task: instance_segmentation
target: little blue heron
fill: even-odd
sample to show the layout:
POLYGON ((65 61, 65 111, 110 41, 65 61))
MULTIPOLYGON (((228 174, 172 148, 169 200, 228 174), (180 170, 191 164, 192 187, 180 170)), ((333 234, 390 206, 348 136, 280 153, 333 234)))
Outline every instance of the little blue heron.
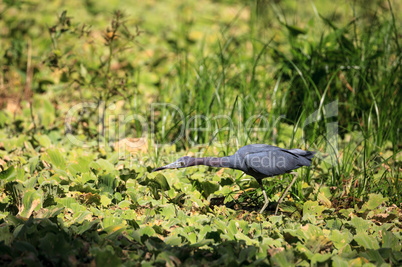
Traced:
MULTIPOLYGON (((313 157, 316 152, 310 151, 306 151, 299 149, 285 149, 274 146, 262 144, 251 144, 240 148, 234 155, 223 157, 212 157, 196 158, 187 156, 179 158, 178 160, 165 166, 154 169, 153 171, 158 171, 166 169, 182 168, 199 165, 204 165, 214 167, 225 167, 240 170, 249 175, 255 178, 260 185, 264 196, 265 202, 260 212, 261 214, 265 209, 269 202, 265 190, 263 186, 262 179, 291 172, 293 170, 303 166, 310 166, 313 157)), ((293 172, 290 174, 294 174, 294 178, 284 192, 278 202, 275 213, 277 213, 279 205, 288 191, 295 181, 297 177, 297 173, 293 172)))

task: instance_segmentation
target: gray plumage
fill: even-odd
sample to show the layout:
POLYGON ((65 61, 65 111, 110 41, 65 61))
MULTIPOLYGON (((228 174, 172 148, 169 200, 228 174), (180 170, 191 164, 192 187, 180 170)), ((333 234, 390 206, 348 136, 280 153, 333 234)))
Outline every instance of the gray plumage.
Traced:
MULTIPOLYGON (((261 212, 263 211, 268 204, 268 200, 266 196, 265 191, 262 185, 262 179, 290 172, 295 169, 305 166, 310 166, 313 157, 316 152, 310 151, 306 151, 299 149, 285 149, 274 146, 262 144, 251 144, 241 148, 233 155, 225 157, 211 157, 197 158, 185 156, 172 163, 162 167, 157 168, 152 171, 157 171, 165 169, 179 168, 183 168, 192 166, 203 165, 214 167, 225 167, 240 170, 256 179, 262 188, 265 200, 265 204, 261 212)), ((288 188, 292 185, 295 179, 294 179, 288 188)))

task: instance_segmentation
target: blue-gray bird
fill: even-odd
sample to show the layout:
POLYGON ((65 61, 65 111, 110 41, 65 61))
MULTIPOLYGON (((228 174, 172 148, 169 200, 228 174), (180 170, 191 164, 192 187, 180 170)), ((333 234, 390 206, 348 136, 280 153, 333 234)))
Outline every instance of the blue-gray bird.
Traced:
MULTIPOLYGON (((260 185, 264 196, 265 202, 260 212, 261 214, 265 209, 269 202, 265 190, 263 186, 262 179, 291 172, 293 170, 303 166, 310 166, 313 157, 316 152, 312 151, 306 151, 299 149, 285 149, 274 146, 262 144, 251 144, 240 148, 234 155, 223 157, 212 157, 196 158, 187 156, 179 158, 178 160, 165 166, 154 169, 153 171, 158 171, 166 169, 182 168, 199 165, 204 165, 214 167, 225 167, 240 170, 256 179, 260 185)), ((275 214, 277 213, 279 204, 295 181, 297 177, 297 173, 293 172, 294 178, 285 190, 278 202, 275 214)))

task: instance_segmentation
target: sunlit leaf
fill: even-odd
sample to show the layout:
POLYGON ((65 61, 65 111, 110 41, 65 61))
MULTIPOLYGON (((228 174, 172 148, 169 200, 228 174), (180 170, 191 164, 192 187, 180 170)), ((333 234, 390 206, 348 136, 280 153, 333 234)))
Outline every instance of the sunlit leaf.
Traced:
POLYGON ((106 207, 110 205, 112 201, 111 199, 104 195, 101 196, 101 201, 100 199, 102 206, 106 207))
POLYGON ((22 201, 22 205, 19 211, 19 215, 26 218, 30 217, 35 208, 41 203, 41 194, 39 194, 36 190, 32 189, 28 189, 28 190, 24 192, 24 195, 22 201))
POLYGON ((388 198, 384 198, 382 195, 378 194, 369 194, 369 198, 368 202, 364 204, 361 210, 363 211, 368 210, 372 210, 376 209, 379 205, 383 204, 384 202, 388 200, 388 198))
POLYGON ((36 140, 38 140, 39 144, 45 148, 49 148, 50 147, 52 143, 50 138, 46 135, 35 135, 36 140))
POLYGON ((397 238, 393 233, 388 231, 384 231, 382 234, 382 243, 381 247, 384 248, 390 248, 394 251, 401 251, 402 249, 402 241, 397 238))
POLYGON ((318 216, 320 216, 325 209, 325 207, 320 205, 319 204, 318 202, 314 201, 306 201, 303 206, 303 216, 302 220, 308 220, 312 222, 314 222, 316 221, 318 216))
POLYGON ((62 169, 64 169, 66 166, 66 162, 64 156, 60 151, 60 149, 52 148, 50 150, 49 148, 46 152, 47 155, 43 157, 46 161, 47 160, 57 168, 62 169))
POLYGON ((334 231, 331 231, 330 239, 333 243, 336 248, 340 250, 341 249, 347 245, 353 240, 353 236, 349 231, 345 230, 341 232, 342 231, 336 230, 332 230, 334 231))
POLYGON ((4 180, 12 176, 13 175, 15 170, 14 166, 11 166, 5 170, 1 171, 0 174, 0 180, 4 180))
POLYGON ((370 235, 363 233, 359 233, 355 235, 354 239, 358 244, 366 249, 379 249, 379 244, 378 240, 374 237, 370 235))

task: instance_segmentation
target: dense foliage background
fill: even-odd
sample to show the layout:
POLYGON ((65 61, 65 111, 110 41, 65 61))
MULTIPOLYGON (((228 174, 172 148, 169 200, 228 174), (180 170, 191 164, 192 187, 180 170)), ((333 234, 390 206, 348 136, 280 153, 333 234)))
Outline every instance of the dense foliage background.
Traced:
POLYGON ((54 1, 50 2, 7 0, 0 4, 0 265, 167 265, 325 265, 402 265, 402 198, 401 77, 401 3, 397 1, 215 1, 54 1), (266 143, 288 148, 295 147, 318 151, 311 168, 298 168, 299 177, 280 207, 281 215, 273 215, 276 203, 292 178, 287 175, 265 179, 264 184, 271 204, 263 215, 257 213, 263 202, 258 184, 254 179, 234 170, 200 167, 151 173, 152 169, 187 155, 195 156, 230 155, 242 146, 250 143, 266 143))

